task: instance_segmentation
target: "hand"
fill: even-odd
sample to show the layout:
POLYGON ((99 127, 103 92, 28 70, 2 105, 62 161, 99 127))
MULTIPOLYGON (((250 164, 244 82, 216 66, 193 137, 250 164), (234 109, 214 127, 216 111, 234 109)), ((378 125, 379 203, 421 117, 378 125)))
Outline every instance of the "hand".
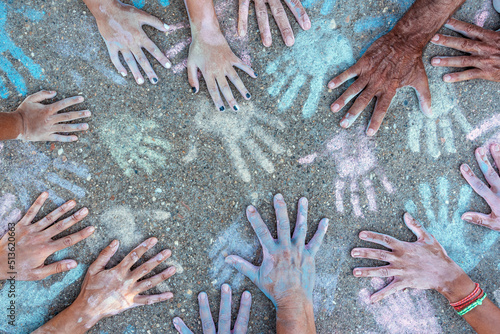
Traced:
POLYGON ((451 73, 444 75, 443 80, 446 82, 457 82, 476 79, 483 79, 491 81, 500 82, 500 32, 491 31, 468 23, 453 19, 450 19, 445 26, 446 27, 467 37, 468 38, 455 37, 437 34, 433 38, 431 42, 437 45, 441 45, 471 54, 467 56, 434 57, 431 62, 433 66, 453 67, 462 68, 473 68, 461 72, 451 73))
MULTIPOLYGON (((240 307, 236 321, 233 329, 231 331, 231 287, 227 284, 223 284, 221 290, 221 299, 219 315, 218 331, 217 332, 212 317, 207 295, 205 292, 199 293, 198 297, 200 312, 200 316, 202 323, 203 333, 208 334, 208 333, 233 334, 243 334, 247 333, 247 330, 250 313, 251 303, 252 301, 250 292, 246 291, 242 294, 240 307)), ((193 333, 185 324, 181 318, 177 317, 173 319, 173 323, 177 331, 182 334, 191 334, 193 333)))
POLYGON ((427 115, 431 115, 431 97, 427 77, 422 59, 422 48, 413 46, 411 42, 406 41, 393 30, 373 43, 357 63, 329 82, 328 88, 333 89, 338 87, 345 82, 352 78, 357 77, 356 81, 331 105, 331 110, 336 113, 342 109, 352 98, 361 93, 342 120, 340 124, 344 129, 351 126, 360 114, 368 105, 373 98, 377 99, 373 113, 366 134, 371 137, 377 132, 398 89, 407 86, 411 86, 416 90, 422 112, 427 115))
POLYGON ((8 272, 17 271, 16 280, 29 281, 40 280, 54 274, 76 268, 77 264, 75 260, 64 260, 46 265, 44 263, 48 257, 56 252, 69 247, 89 237, 94 231, 94 227, 90 226, 77 232, 56 240, 51 239, 74 225, 87 216, 88 212, 87 208, 82 208, 71 216, 57 222, 56 221, 66 213, 75 207, 75 201, 70 200, 34 224, 31 223, 48 197, 48 192, 43 192, 37 199, 24 216, 17 224, 10 222, 8 231, 0 240, 0 279, 9 278, 8 272), (12 257, 15 262, 9 261, 12 257), (15 257, 10 256, 14 253, 15 257))
POLYGON ((352 257, 363 258, 388 262, 389 265, 373 268, 355 268, 353 272, 355 277, 392 277, 392 282, 384 288, 374 294, 370 298, 371 302, 376 302, 398 291, 406 288, 427 289, 434 289, 441 293, 451 302, 457 301, 468 295, 474 288, 474 284, 461 268, 449 258, 445 250, 427 230, 407 213, 404 216, 405 225, 418 237, 416 242, 403 242, 387 235, 374 232, 362 231, 358 237, 363 240, 375 243, 390 249, 390 251, 366 248, 354 248, 351 253, 352 257))
POLYGON ((158 78, 145 55, 142 49, 145 49, 167 69, 171 67, 171 63, 150 38, 144 32, 142 26, 147 25, 151 26, 165 33, 170 28, 159 19, 149 14, 130 5, 125 4, 117 0, 98 1, 92 0, 84 0, 96 19, 99 30, 106 44, 112 62, 118 71, 122 76, 126 76, 127 72, 120 60, 118 54, 120 52, 139 86, 144 83, 144 79, 138 67, 138 62, 148 77, 151 83, 155 84, 158 82, 158 78))
POLYGON ((328 219, 323 219, 319 224, 318 229, 311 241, 306 246, 305 241, 307 230, 307 213, 308 203, 306 198, 300 198, 294 235, 290 238, 290 224, 287 212, 287 208, 282 195, 278 194, 274 198, 274 206, 276 211, 278 240, 273 238, 259 214, 253 206, 247 207, 247 217, 258 237, 263 249, 263 260, 260 268, 235 255, 226 256, 226 261, 247 277, 273 302, 277 309, 278 333, 280 332, 280 320, 286 323, 288 320, 291 327, 296 330, 292 325, 296 322, 310 330, 314 329, 314 317, 312 313, 312 295, 315 277, 315 265, 314 258, 321 244, 328 226, 328 219))
POLYGON ((74 120, 86 117, 90 117, 91 113, 87 110, 77 111, 58 114, 59 111, 84 101, 84 97, 78 96, 69 98, 47 105, 40 103, 44 100, 54 98, 57 93, 50 91, 41 91, 27 97, 14 113, 20 117, 22 124, 21 133, 17 138, 28 141, 50 141, 69 142, 78 140, 78 137, 74 135, 70 136, 57 134, 59 132, 69 132, 84 131, 88 129, 88 123, 74 124, 58 124, 60 123, 74 120))
MULTIPOLYGON (((485 184, 478 178, 467 164, 463 164, 461 167, 461 172, 463 176, 476 193, 486 201, 490 207, 491 213, 487 215, 482 213, 474 212, 467 212, 462 215, 462 219, 468 222, 489 228, 500 232, 500 179, 499 175, 491 165, 486 155, 486 150, 483 148, 477 148, 475 154, 480 168, 490 187, 485 184)), ((497 166, 500 166, 500 145, 497 143, 493 143, 490 147, 490 152, 497 166)))
MULTIPOLYGON (((281 33, 283 40, 287 46, 291 46, 295 43, 294 35, 284 8, 280 0, 254 0, 257 19, 263 45, 267 47, 271 46, 272 40, 266 3, 269 4, 271 11, 281 33)), ((297 20, 302 29, 307 30, 311 29, 311 22, 304 8, 299 0, 284 0, 297 20)), ((241 38, 246 35, 248 23, 248 16, 250 0, 239 0, 238 34, 241 38)))
POLYGON ((257 77, 252 68, 248 66, 232 52, 226 40, 218 27, 209 28, 205 26, 201 31, 195 31, 192 24, 193 35, 193 39, 190 47, 187 65, 188 75, 188 79, 194 93, 198 92, 199 88, 198 73, 199 68, 205 80, 209 93, 212 98, 217 109, 221 111, 225 110, 224 104, 219 93, 219 88, 231 108, 236 111, 239 110, 238 104, 234 98, 226 77, 231 81, 245 99, 249 100, 251 96, 233 67, 238 67, 253 78, 257 77))
POLYGON ((96 260, 90 265, 83 282, 80 294, 70 308, 82 319, 82 323, 85 328, 90 328, 101 319, 107 317, 118 314, 128 309, 143 305, 158 303, 172 298, 173 294, 169 292, 156 295, 138 295, 141 293, 151 289, 163 281, 171 277, 175 272, 175 267, 170 267, 155 276, 138 281, 149 273, 157 266, 170 257, 171 251, 167 249, 161 252, 132 271, 131 267, 150 249, 157 243, 157 238, 149 238, 133 250, 116 266, 106 271, 105 267, 111 258, 118 250, 119 242, 115 240, 101 252, 96 260))

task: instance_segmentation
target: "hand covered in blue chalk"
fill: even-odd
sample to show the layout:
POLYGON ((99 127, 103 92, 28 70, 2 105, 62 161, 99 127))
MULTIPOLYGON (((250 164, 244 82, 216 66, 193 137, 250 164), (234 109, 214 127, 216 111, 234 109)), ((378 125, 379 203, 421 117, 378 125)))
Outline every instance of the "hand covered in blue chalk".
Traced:
MULTIPOLYGON (((271 11, 282 36, 283 40, 287 46, 291 46, 295 43, 294 35, 284 8, 280 0, 254 0, 255 4, 255 10, 262 41, 264 46, 268 47, 272 45, 272 40, 266 3, 269 4, 271 11)), ((311 22, 304 8, 299 0, 284 0, 288 7, 295 17, 302 29, 307 30, 311 29, 311 22)), ((239 0, 238 32, 239 36, 244 36, 247 32, 249 8, 250 0, 239 0)))
MULTIPOLYGON (((250 292, 246 291, 242 294, 238 315, 233 329, 231 331, 231 316, 232 294, 230 286, 227 284, 223 284, 221 288, 221 299, 219 315, 218 330, 216 330, 212 316, 207 295, 204 291, 198 295, 200 316, 204 334, 213 334, 217 333, 222 334, 246 334, 249 320, 251 304, 252 301, 250 292)), ((177 317, 173 319, 173 323, 177 331, 182 334, 191 334, 193 333, 186 325, 181 318, 177 317)))
POLYGON ((314 258, 322 242, 328 226, 328 220, 324 219, 320 221, 317 232, 308 244, 305 243, 307 231, 307 217, 308 203, 306 198, 301 198, 298 205, 297 220, 293 236, 290 235, 290 224, 287 212, 287 207, 281 194, 277 194, 274 198, 274 205, 276 212, 278 240, 274 239, 254 206, 247 207, 247 217, 259 239, 263 250, 263 260, 260 268, 237 256, 233 255, 226 257, 226 262, 230 264, 256 284, 267 297, 273 302, 277 309, 278 326, 278 332, 292 333, 301 328, 309 333, 314 329, 314 317, 312 313, 312 296, 315 278, 315 263, 314 258), (287 330, 286 326, 291 326, 301 323, 300 327, 287 330), (293 317, 300 313, 300 318, 293 317))
POLYGON ((455 302, 463 298, 474 289, 474 283, 460 267, 449 258, 445 250, 439 243, 429 232, 407 212, 404 216, 404 221, 407 226, 417 237, 416 242, 404 242, 387 235, 374 232, 362 231, 359 235, 360 239, 377 244, 390 249, 390 251, 378 249, 364 248, 354 248, 351 252, 352 257, 383 261, 390 264, 379 267, 357 267, 353 271, 355 277, 387 277, 393 279, 387 286, 375 293, 370 298, 371 302, 376 302, 398 291, 406 288, 427 289, 434 289, 441 293, 451 302, 455 302))
POLYGON ((126 76, 127 72, 119 58, 119 53, 121 53, 136 81, 140 85, 144 83, 144 79, 140 71, 137 62, 148 77, 151 83, 155 84, 158 82, 158 78, 142 49, 144 48, 166 68, 171 68, 171 63, 150 38, 145 33, 143 29, 143 25, 149 25, 163 32, 167 32, 169 27, 156 17, 134 7, 123 3, 118 0, 108 0, 104 1, 92 0, 83 0, 96 19, 99 30, 105 42, 112 62, 118 71, 122 76, 126 76))
POLYGON ((57 112, 69 107, 83 102, 84 98, 80 96, 71 97, 48 105, 40 103, 45 100, 50 99, 55 97, 57 93, 49 91, 41 91, 27 97, 14 113, 18 116, 21 121, 21 132, 18 137, 18 139, 29 141, 50 141, 69 142, 78 140, 78 137, 74 135, 61 135, 57 133, 68 133, 80 131, 84 131, 88 129, 88 123, 72 124, 59 124, 62 122, 66 122, 91 116, 90 110, 86 110, 62 113, 57 112))
POLYGON ((431 41, 432 43, 465 52, 471 54, 467 56, 434 57, 431 62, 433 66, 465 68, 470 68, 462 72, 451 73, 444 75, 443 80, 447 82, 457 82, 476 79, 483 79, 491 81, 500 82, 500 32, 488 30, 481 27, 454 19, 450 19, 445 25, 445 27, 461 34, 468 38, 447 36, 440 34, 436 34, 431 41))
POLYGON ((76 206, 75 201, 71 200, 62 205, 34 224, 31 223, 48 197, 48 192, 43 192, 37 199, 24 216, 17 224, 9 222, 8 231, 0 240, 0 279, 7 279, 12 277, 7 272, 18 272, 14 276, 16 280, 29 281, 40 280, 54 274, 67 271, 77 267, 77 263, 73 260, 64 260, 45 265, 46 259, 56 252, 69 247, 89 237, 94 231, 94 227, 90 226, 77 232, 55 240, 53 238, 85 218, 88 213, 88 208, 83 208, 67 218, 56 221, 76 206))
MULTIPOLYGON (((467 164, 463 164, 461 167, 461 172, 463 176, 477 194, 481 196, 488 204, 491 210, 491 214, 486 214, 475 212, 467 212, 462 215, 462 219, 468 222, 489 228, 500 232, 500 177, 498 172, 492 167, 486 154, 487 153, 485 148, 481 147, 475 150, 476 159, 485 178, 489 185, 489 187, 478 178, 467 164)), ((497 143, 493 143, 490 147, 490 151, 496 165, 500 166, 500 145, 497 143)))

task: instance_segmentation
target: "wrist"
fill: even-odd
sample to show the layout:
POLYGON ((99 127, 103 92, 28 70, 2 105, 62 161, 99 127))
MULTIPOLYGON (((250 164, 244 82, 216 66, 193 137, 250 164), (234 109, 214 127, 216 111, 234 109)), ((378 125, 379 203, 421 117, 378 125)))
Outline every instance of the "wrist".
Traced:
POLYGON ((96 19, 97 20, 103 18, 109 17, 109 12, 111 8, 121 5, 121 4, 122 3, 117 0, 83 0, 84 2, 87 6, 89 10, 96 19))
POLYGON ((305 298, 282 300, 276 305, 276 315, 277 333, 285 333, 289 334, 298 333, 315 333, 314 313, 312 300, 305 298))
POLYGON ((24 118, 18 109, 16 111, 8 113, 0 113, 0 140, 21 139, 25 132, 24 118))
POLYGON ((455 263, 453 264, 458 268, 454 268, 454 270, 449 270, 448 280, 439 286, 436 290, 441 294, 451 303, 459 301, 469 295, 475 288, 475 284, 465 272, 459 267, 455 263))
POLYGON ((67 309, 71 318, 75 320, 76 323, 84 329, 87 330, 91 328, 100 320, 101 320, 101 316, 97 314, 94 314, 93 309, 88 303, 89 302, 83 301, 79 296, 67 309))

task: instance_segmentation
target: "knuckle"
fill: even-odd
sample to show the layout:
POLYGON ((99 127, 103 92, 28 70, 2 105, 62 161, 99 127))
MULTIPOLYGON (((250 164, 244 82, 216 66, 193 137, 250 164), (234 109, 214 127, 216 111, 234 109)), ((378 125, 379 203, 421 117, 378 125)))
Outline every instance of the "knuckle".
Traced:
POLYGON ((277 7, 274 7, 272 11, 274 16, 279 17, 284 16, 285 14, 284 8, 281 6, 277 7))
POLYGON ((387 257, 387 253, 385 252, 379 252, 379 259, 383 261, 386 261, 388 256, 387 257))
POLYGON ((382 268, 381 270, 380 268, 380 273, 382 276, 387 277, 389 276, 389 272, 387 268, 382 268))
POLYGON ((65 246, 69 246, 73 244, 73 240, 71 236, 67 236, 63 238, 63 243, 65 246))
POLYGON ((392 245, 392 240, 389 236, 385 235, 383 235, 382 238, 383 242, 387 244, 388 245, 392 245))
POLYGON ((59 264, 56 264, 56 268, 55 269, 57 273, 60 273, 64 271, 63 266, 61 263, 57 263, 59 264))
POLYGON ((259 226, 255 229, 255 233, 260 237, 262 237, 266 235, 267 233, 267 228, 263 226, 259 226))

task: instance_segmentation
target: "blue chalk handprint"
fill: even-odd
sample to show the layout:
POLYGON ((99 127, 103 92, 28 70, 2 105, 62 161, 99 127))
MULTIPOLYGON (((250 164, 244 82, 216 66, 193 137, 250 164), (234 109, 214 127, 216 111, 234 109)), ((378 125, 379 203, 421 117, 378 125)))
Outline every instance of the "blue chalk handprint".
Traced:
MULTIPOLYGON (((145 4, 145 0, 133 0, 133 5, 137 8, 141 9, 143 8, 145 4)), ((168 0, 157 0, 160 5, 164 7, 170 5, 170 1, 168 0)))
POLYGON ((295 99, 303 93, 303 88, 309 81, 309 90, 307 99, 302 109, 303 118, 309 118, 315 114, 320 97, 327 83, 326 79, 332 72, 341 72, 354 63, 352 49, 348 39, 329 27, 329 22, 322 20, 317 20, 310 29, 316 33, 311 34, 306 31, 302 31, 297 34, 294 48, 284 51, 282 55, 267 66, 266 73, 274 75, 276 80, 268 89, 268 93, 273 97, 279 95, 283 89, 285 91, 280 98, 278 109, 282 111, 291 107, 295 99), (284 71, 280 70, 282 65, 286 66, 284 71), (296 61, 300 61, 299 65, 296 61))
MULTIPOLYGON (((7 10, 10 9, 4 2, 0 1, 0 71, 2 71, 14 86, 18 93, 24 95, 27 93, 27 89, 25 81, 21 74, 16 70, 11 62, 6 58, 6 53, 10 53, 11 56, 21 62, 28 70, 33 77, 37 79, 43 79, 42 68, 24 53, 12 40, 8 34, 6 29, 7 21, 7 10)), ((45 13, 41 12, 21 6, 13 11, 23 14, 25 17, 34 22, 39 22, 45 13)), ((0 77, 0 98, 6 98, 9 96, 9 92, 5 84, 4 78, 0 77)))
POLYGON ((323 15, 328 15, 332 11, 335 4, 336 4, 337 0, 304 0, 302 4, 304 8, 308 9, 312 7, 317 5, 317 4, 322 2, 322 5, 320 13, 323 15))
MULTIPOLYGON (((474 228, 469 224, 461 219, 461 215, 469 210, 469 205, 472 193, 472 189, 467 185, 461 186, 456 210, 452 213, 452 217, 449 216, 449 208, 451 199, 450 194, 450 182, 445 178, 440 176, 437 186, 437 198, 432 198, 432 190, 428 183, 424 183, 419 186, 419 191, 423 207, 425 211, 426 219, 421 219, 429 232, 433 235, 446 250, 451 259, 457 263, 467 273, 474 269, 497 239, 499 233, 495 231, 480 231, 476 229, 476 232, 481 234, 478 238, 473 240, 470 236, 469 228, 474 228), (433 205, 434 202, 439 202, 439 207, 437 214, 433 205)), ((406 211, 417 217, 419 211, 414 201, 410 200, 405 205, 406 211)))

